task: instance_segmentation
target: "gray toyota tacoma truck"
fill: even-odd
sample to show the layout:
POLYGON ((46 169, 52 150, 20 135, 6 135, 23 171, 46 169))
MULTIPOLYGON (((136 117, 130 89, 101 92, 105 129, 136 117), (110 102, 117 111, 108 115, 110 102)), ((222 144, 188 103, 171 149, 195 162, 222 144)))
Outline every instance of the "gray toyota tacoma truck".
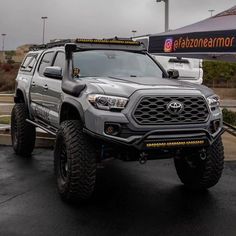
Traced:
POLYGON ((56 136, 54 152, 54 160, 55 172, 59 194, 65 200, 85 200, 91 197, 95 187, 97 165, 109 156, 127 161, 136 160, 143 164, 148 160, 167 158, 173 158, 179 179, 189 188, 199 190, 214 186, 220 179, 224 163, 224 156, 221 136, 223 132, 222 123, 222 115, 219 105, 219 97, 210 89, 204 86, 178 81, 178 71, 165 71, 147 52, 142 44, 131 40, 114 38, 105 40, 87 39, 66 40, 35 47, 27 54, 19 70, 16 80, 15 105, 12 111, 11 126, 12 144, 17 155, 30 156, 35 146, 36 126, 56 136))

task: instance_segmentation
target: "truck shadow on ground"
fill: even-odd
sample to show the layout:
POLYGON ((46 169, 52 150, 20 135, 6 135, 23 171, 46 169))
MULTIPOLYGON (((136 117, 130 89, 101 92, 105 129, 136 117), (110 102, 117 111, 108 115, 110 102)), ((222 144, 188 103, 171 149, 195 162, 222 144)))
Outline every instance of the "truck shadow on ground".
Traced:
POLYGON ((131 168, 121 165, 126 165, 126 163, 117 163, 115 164, 110 164, 103 169, 99 170, 95 195, 90 203, 86 205, 77 205, 76 210, 80 213, 84 211, 95 219, 98 224, 104 224, 104 222, 109 222, 108 229, 123 235, 124 234, 130 235, 161 234, 164 232, 168 234, 174 234, 182 231, 182 235, 190 235, 194 228, 201 231, 208 228, 209 224, 213 218, 220 220, 218 216, 220 208, 218 201, 210 191, 204 191, 199 193, 188 190, 180 184, 175 173, 171 168, 175 168, 170 164, 158 166, 159 163, 151 164, 145 167, 135 164, 127 163, 131 168))
POLYGON ((73 204, 63 203, 57 193, 55 179, 53 172, 52 150, 35 150, 32 160, 17 157, 12 153, 12 149, 0 150, 0 167, 2 174, 0 196, 3 202, 0 206, 1 212, 0 221, 1 225, 0 234, 5 235, 14 232, 23 232, 27 235, 37 234, 38 231, 42 235, 80 235, 182 235, 235 235, 236 204, 235 180, 235 164, 227 166, 226 173, 218 185, 210 190, 198 193, 189 191, 181 184, 176 174, 172 160, 149 161, 145 166, 135 162, 124 162, 116 160, 106 163, 103 168, 98 168, 96 191, 90 202, 79 204, 73 204), (27 226, 23 223, 27 221, 27 226))

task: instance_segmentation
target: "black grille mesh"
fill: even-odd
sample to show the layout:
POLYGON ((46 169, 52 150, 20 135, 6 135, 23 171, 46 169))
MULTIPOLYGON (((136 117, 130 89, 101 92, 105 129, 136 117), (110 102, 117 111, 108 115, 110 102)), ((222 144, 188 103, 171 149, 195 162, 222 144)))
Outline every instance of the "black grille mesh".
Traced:
POLYGON ((209 113, 205 99, 203 97, 181 96, 183 97, 177 96, 168 97, 163 96, 157 97, 151 96, 149 97, 143 97, 140 102, 136 108, 135 112, 133 114, 135 120, 138 124, 147 125, 152 125, 175 124, 201 123, 205 122, 208 118, 209 113), (177 101, 183 104, 183 110, 178 114, 171 114, 167 109, 168 104, 173 101, 177 101))

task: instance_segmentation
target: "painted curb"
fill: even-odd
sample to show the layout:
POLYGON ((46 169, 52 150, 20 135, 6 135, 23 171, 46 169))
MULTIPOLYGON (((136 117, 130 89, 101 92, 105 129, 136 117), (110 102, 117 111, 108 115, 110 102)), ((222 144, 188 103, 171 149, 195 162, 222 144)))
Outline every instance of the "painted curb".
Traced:
MULTIPOLYGON (((37 131, 37 134, 35 146, 37 148, 50 148, 54 147, 55 139, 53 136, 46 134, 48 133, 37 131)), ((0 145, 5 146, 12 146, 12 144, 10 132, 10 127, 4 127, 0 128, 0 145)))

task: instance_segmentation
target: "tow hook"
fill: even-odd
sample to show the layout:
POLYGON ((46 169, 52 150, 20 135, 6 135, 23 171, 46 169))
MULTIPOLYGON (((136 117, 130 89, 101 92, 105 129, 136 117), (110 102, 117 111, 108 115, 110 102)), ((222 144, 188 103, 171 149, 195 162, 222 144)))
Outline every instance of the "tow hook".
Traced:
POLYGON ((147 157, 148 155, 144 152, 143 152, 140 154, 139 163, 143 165, 144 164, 147 162, 147 157))
POLYGON ((177 160, 181 159, 181 151, 179 150, 177 150, 175 154, 175 159, 179 159, 177 160))
POLYGON ((206 150, 204 149, 202 149, 200 153, 200 156, 201 160, 204 160, 202 161, 206 160, 207 156, 206 154, 206 150))

